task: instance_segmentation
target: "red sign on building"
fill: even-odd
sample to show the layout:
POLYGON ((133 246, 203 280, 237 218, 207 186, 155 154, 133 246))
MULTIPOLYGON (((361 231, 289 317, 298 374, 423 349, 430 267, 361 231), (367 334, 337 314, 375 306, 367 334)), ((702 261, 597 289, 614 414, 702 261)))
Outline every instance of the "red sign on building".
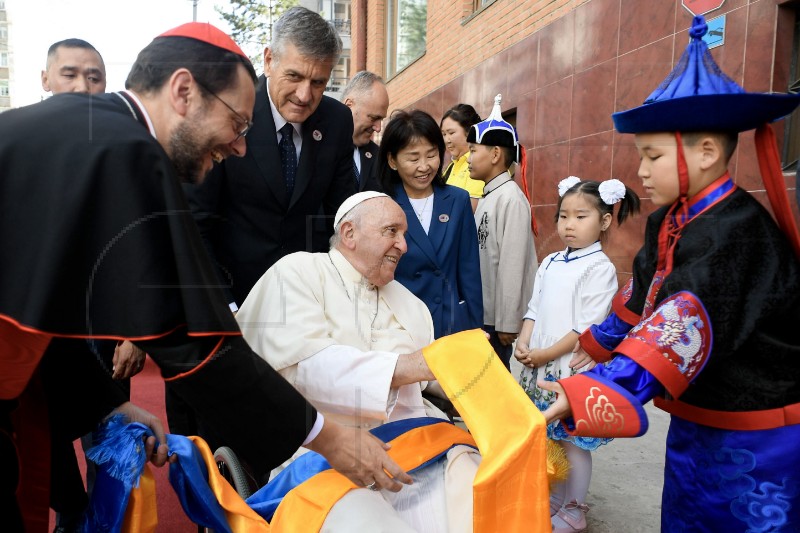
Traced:
POLYGON ((721 7, 725 0, 682 0, 682 5, 691 13, 696 16, 699 15, 703 15, 709 12, 717 9, 721 7))

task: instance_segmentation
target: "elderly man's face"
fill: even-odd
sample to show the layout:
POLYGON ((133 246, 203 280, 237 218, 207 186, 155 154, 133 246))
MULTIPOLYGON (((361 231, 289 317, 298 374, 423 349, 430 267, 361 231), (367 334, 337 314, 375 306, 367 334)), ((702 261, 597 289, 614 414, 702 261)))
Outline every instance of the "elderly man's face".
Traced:
POLYGON ((267 48, 264 55, 265 73, 269 79, 268 88, 270 97, 282 117, 289 122, 302 123, 315 111, 321 100, 334 65, 334 59, 330 58, 323 61, 303 56, 292 43, 286 43, 279 57, 275 56, 271 49, 267 48))
POLYGON ((96 51, 86 48, 61 46, 56 49, 55 56, 48 59, 47 69, 41 73, 42 89, 55 94, 73 92, 95 94, 106 92, 106 76, 105 67, 102 59, 96 51))
POLYGON ((398 204, 389 198, 375 198, 368 201, 370 209, 361 216, 360 224, 355 228, 354 237, 355 244, 354 253, 355 259, 358 264, 354 265, 371 284, 380 287, 385 285, 393 280, 398 261, 407 250, 405 238, 407 227, 405 214, 398 204))

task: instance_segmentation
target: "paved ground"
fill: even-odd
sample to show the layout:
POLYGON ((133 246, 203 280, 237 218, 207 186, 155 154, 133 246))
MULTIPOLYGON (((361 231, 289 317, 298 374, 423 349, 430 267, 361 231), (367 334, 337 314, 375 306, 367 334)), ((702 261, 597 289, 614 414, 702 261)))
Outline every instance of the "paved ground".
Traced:
MULTIPOLYGON (((587 516, 590 533, 656 533, 660 531, 660 506, 666 435, 669 422, 669 415, 648 404, 646 410, 650 424, 648 432, 642 437, 634 439, 617 439, 598 449, 593 456, 593 476, 587 501, 591 509, 587 516)), ((515 377, 519 376, 519 364, 512 358, 512 372, 515 377)))

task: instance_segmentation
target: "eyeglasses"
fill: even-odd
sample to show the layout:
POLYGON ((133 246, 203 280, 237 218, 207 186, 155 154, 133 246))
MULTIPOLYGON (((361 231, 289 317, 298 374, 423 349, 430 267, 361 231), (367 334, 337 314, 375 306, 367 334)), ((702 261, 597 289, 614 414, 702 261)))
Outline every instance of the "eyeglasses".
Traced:
POLYGON ((239 130, 236 138, 231 142, 234 142, 241 138, 245 137, 253 125, 253 122, 245 118, 214 92, 209 89, 196 78, 194 79, 200 87, 205 91, 210 94, 229 109, 237 118, 240 121, 244 123, 244 127, 239 130))

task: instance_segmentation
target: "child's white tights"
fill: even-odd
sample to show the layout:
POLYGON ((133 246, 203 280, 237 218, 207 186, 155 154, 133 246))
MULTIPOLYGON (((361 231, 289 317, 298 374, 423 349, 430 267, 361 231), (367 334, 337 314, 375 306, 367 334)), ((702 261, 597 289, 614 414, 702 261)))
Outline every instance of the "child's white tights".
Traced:
MULTIPOLYGON (((567 441, 560 441, 559 444, 564 448, 570 467, 567 480, 554 486, 551 494, 550 501, 551 516, 569 502, 585 503, 591 479, 592 467, 592 457, 591 452, 578 447, 567 441)), ((576 519, 580 517, 581 510, 577 509, 563 509, 563 512, 576 519)), ((553 516, 553 524, 562 527, 566 526, 557 516, 553 516)))

